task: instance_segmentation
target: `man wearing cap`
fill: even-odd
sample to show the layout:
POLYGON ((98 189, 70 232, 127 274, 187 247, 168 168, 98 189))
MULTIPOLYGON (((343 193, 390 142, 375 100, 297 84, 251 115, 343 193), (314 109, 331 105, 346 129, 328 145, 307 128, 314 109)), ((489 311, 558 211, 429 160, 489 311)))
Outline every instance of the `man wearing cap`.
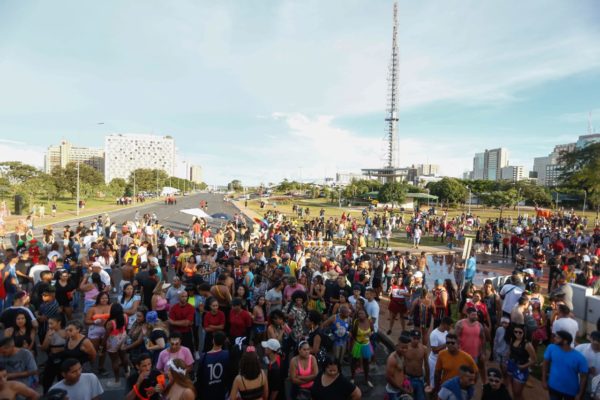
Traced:
POLYGON ((585 358, 588 364, 589 372, 587 392, 589 393, 591 399, 591 385, 592 381, 595 377, 600 376, 600 331, 593 331, 590 335, 590 343, 581 344, 575 347, 575 350, 581 353, 585 358))
MULTIPOLYGON (((577 336, 579 327, 577 321, 571 317, 571 309, 565 304, 558 304, 557 308, 558 314, 557 318, 552 324, 552 333, 555 334, 559 331, 565 331, 569 333, 574 340, 577 336)), ((572 341, 571 347, 575 348, 575 340, 572 341)))
POLYGON ((557 277, 557 285, 555 289, 549 294, 550 298, 559 296, 563 296, 563 302, 571 309, 573 309, 573 301, 572 303, 573 295, 573 291, 570 285, 567 281, 567 276, 565 272, 561 272, 557 277))
POLYGON ((265 354, 268 358, 269 362, 267 369, 268 373, 269 400, 285 400, 284 377, 281 370, 281 358, 280 353, 281 345, 277 339, 272 338, 261 342, 261 346, 264 348, 265 354))
MULTIPOLYGON (((110 275, 103 269, 101 264, 96 261, 91 264, 92 273, 98 273, 100 276, 101 281, 102 281, 107 288, 106 290, 109 291, 111 286, 111 284, 110 275)), ((91 275, 90 273, 89 282, 91 282, 91 275)))
POLYGON ((573 341, 571 334, 565 331, 558 331, 554 336, 553 343, 548 346, 544 353, 544 357, 542 377, 542 384, 544 388, 549 391, 551 400, 582 399, 585 392, 589 368, 585 357, 570 346, 573 341))
POLYGON ((430 381, 430 374, 429 365, 427 361, 427 349, 421 342, 421 331, 416 329, 410 332, 411 342, 405 354, 405 372, 411 383, 413 390, 413 400, 425 400, 425 388, 430 385, 426 384, 430 381))

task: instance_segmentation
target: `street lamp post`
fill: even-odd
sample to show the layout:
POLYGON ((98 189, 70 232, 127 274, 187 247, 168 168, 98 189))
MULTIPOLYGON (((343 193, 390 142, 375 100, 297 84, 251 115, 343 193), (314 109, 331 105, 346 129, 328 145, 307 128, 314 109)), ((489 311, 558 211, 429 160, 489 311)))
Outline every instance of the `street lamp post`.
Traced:
POLYGON ((134 174, 133 178, 134 176, 133 193, 133 203, 137 202, 136 201, 136 174, 134 169, 133 175, 134 174))
POLYGON ((520 217, 520 198, 521 188, 519 188, 518 193, 517 199, 517 203, 518 217, 520 217))
POLYGON ((586 204, 587 198, 587 190, 584 190, 584 194, 583 211, 583 216, 585 217, 586 204))
POLYGON ((80 160, 78 160, 77 163, 77 180, 76 189, 77 193, 76 200, 76 215, 79 216, 80 212, 80 160))
POLYGON ((159 194, 159 186, 158 179, 159 171, 157 168, 156 173, 156 195, 158 198, 159 194))
POLYGON ((467 187, 469 191, 469 198, 468 211, 468 215, 471 215, 471 209, 472 197, 472 193, 471 188, 472 187, 468 186, 467 187))

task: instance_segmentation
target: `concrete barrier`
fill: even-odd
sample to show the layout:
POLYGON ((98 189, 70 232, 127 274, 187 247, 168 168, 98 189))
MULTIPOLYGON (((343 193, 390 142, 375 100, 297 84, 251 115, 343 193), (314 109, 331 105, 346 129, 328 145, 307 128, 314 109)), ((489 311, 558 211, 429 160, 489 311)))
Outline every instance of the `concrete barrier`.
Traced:
MULTIPOLYGON (((576 284, 570 284, 573 292, 573 296, 572 300, 573 304, 573 309, 572 311, 579 326, 579 336, 584 336, 588 331, 587 325, 588 317, 588 300, 592 294, 592 288, 576 284)), ((600 306, 598 309, 599 317, 600 315, 600 306)), ((593 319, 594 325, 597 318, 593 319)))

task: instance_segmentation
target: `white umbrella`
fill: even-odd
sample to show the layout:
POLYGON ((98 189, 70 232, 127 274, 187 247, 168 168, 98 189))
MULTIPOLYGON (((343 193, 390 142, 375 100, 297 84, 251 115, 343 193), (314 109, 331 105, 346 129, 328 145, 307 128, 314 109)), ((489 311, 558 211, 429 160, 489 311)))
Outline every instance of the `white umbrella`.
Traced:
POLYGON ((186 209, 180 210, 180 212, 191 215, 196 217, 203 218, 208 220, 212 220, 214 218, 213 217, 206 213, 206 212, 199 208, 194 208, 190 209, 186 209))

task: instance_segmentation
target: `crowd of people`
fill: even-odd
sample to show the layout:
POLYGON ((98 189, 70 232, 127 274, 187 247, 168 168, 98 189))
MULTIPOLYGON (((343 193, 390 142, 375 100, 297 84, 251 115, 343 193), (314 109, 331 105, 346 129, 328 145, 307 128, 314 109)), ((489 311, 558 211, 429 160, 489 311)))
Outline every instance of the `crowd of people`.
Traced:
POLYGON ((388 399, 437 397, 443 400, 472 399, 476 380, 483 380, 483 399, 521 399, 531 370, 542 364, 541 378, 552 398, 577 398, 595 393, 600 356, 600 332, 591 333, 590 342, 576 346, 577 333, 570 282, 580 282, 583 274, 588 285, 597 285, 600 231, 583 231, 576 214, 564 213, 552 219, 534 218, 486 221, 465 214, 451 219, 432 210, 407 217, 391 212, 364 211, 361 216, 325 217, 324 209, 312 216, 304 209, 300 219, 271 210, 252 225, 239 214, 219 227, 196 217, 185 231, 164 227, 155 214, 136 214, 132 220, 117 225, 108 215, 56 232, 48 226, 39 240, 16 231, 12 245, 2 249, 0 265, 3 332, 0 341, 0 394, 7 398, 39 398, 38 391, 49 398, 96 399, 105 391, 97 376, 110 378, 105 386, 125 389, 127 399, 314 399, 357 399, 374 386, 370 373, 376 347, 380 345, 380 317, 387 309, 389 336, 398 320, 402 332, 385 365, 388 399), (421 237, 429 235, 453 245, 460 242, 465 229, 477 232, 474 249, 466 260, 450 251, 445 260, 454 279, 428 279, 431 260, 426 255, 389 249, 391 235, 406 232, 418 248, 421 237), (480 253, 505 252, 514 258, 515 269, 508 282, 497 288, 490 279, 476 285, 477 258, 480 253), (328 241, 344 244, 339 252, 323 244, 328 241), (547 298, 539 284, 550 276, 547 298), (536 354, 543 345, 545 349, 543 360, 536 354), (349 366, 350 375, 342 374, 344 366, 349 366))

